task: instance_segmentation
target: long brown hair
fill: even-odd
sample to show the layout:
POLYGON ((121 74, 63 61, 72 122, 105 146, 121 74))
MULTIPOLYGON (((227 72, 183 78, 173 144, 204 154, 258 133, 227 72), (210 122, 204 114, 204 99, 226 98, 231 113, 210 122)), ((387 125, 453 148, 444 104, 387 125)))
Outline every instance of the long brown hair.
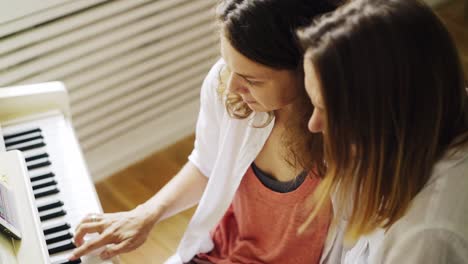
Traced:
POLYGON ((466 143, 468 139, 468 99, 461 64, 454 44, 445 28, 428 6, 415 0, 356 0, 348 3, 336 11, 321 18, 298 34, 306 51, 305 59, 311 62, 321 85, 320 89, 326 113, 324 146, 325 158, 328 164, 327 173, 315 197, 319 202, 332 193, 336 195, 340 212, 351 202, 346 238, 350 241, 379 227, 388 228, 404 215, 412 200, 428 181, 434 165, 448 149, 466 143))
MULTIPOLYGON (((335 0, 230 0, 220 0, 217 7, 216 12, 219 27, 221 32, 236 50, 251 60, 274 69, 289 70, 302 73, 302 52, 300 44, 295 33, 296 28, 305 26, 310 23, 312 18, 335 9, 339 1, 335 0)), ((317 163, 317 159, 321 160, 322 154, 321 137, 308 133, 306 123, 312 107, 306 97, 304 88, 300 87, 305 96, 300 96, 294 106, 299 114, 290 118, 287 130, 283 136, 283 144, 286 148, 285 159, 293 167, 298 168, 309 169, 317 163)), ((220 83, 218 94, 223 97, 227 112, 232 118, 243 119, 249 117, 253 112, 238 94, 227 91, 226 86, 228 76, 227 69, 223 68, 219 73, 220 83)), ((273 118, 273 113, 269 113, 269 117, 264 124, 257 124, 259 128, 263 127, 269 124, 273 118)))

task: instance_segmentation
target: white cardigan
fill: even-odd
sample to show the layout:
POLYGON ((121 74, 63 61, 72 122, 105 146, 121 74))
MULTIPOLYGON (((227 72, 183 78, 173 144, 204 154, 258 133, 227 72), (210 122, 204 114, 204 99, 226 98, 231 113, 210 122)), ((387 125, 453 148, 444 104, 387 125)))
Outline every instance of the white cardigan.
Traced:
POLYGON ((431 177, 424 187, 415 197, 405 215, 389 228, 386 232, 378 230, 367 236, 362 237, 353 248, 342 255, 342 264, 364 264, 368 263, 389 264, 413 263, 436 264, 457 264, 468 263, 468 146, 463 148, 450 151, 444 158, 435 165, 431 177))
MULTIPOLYGON (((200 110, 196 128, 196 137, 194 149, 188 158, 209 180, 203 195, 175 254, 164 263, 169 264, 181 264, 189 261, 198 253, 212 251, 213 243, 209 232, 214 229, 225 213, 231 202, 243 176, 262 148, 270 134, 274 124, 274 119, 266 128, 254 128, 254 124, 261 125, 268 116, 264 113, 256 113, 250 118, 240 120, 231 118, 227 113, 223 101, 217 94, 219 72, 225 62, 221 58, 210 70, 202 85, 200 110)), ((330 249, 331 244, 327 243, 326 252, 330 249)), ((330 237, 329 242, 333 241, 335 237, 330 237)))

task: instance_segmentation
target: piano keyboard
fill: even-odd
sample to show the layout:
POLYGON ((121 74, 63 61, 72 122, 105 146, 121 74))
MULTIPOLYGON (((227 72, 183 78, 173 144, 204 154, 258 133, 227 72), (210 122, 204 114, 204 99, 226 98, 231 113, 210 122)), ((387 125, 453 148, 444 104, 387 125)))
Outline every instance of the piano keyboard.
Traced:
POLYGON ((73 240, 73 232, 81 219, 89 212, 101 212, 93 187, 89 182, 88 175, 78 148, 74 148, 73 144, 70 144, 70 137, 74 137, 67 128, 67 123, 62 115, 57 114, 29 122, 23 122, 15 125, 3 127, 4 141, 6 150, 19 150, 23 152, 32 187, 49 256, 52 264, 97 263, 112 263, 100 261, 96 256, 86 257, 73 261, 67 260, 75 246, 73 240))

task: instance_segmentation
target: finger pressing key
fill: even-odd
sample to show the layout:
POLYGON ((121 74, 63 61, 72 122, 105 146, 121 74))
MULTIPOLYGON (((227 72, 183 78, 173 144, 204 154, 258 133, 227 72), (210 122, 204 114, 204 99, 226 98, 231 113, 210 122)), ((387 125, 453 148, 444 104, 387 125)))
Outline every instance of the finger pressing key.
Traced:
POLYGON ((79 258, 84 255, 88 254, 93 251, 110 243, 110 236, 106 235, 101 235, 96 238, 96 239, 85 242, 84 244, 75 249, 69 259, 70 260, 75 260, 79 258))
POLYGON ((93 223, 83 223, 79 225, 76 229, 74 239, 76 246, 80 246, 82 245, 84 241, 83 239, 86 234, 96 233, 100 233, 103 231, 103 227, 100 223, 96 223, 92 222, 93 223))

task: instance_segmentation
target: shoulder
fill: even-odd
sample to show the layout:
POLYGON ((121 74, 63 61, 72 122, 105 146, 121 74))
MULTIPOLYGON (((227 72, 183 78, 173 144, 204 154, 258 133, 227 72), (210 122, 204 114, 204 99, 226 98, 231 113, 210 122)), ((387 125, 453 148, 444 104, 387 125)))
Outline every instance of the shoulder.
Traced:
POLYGON ((383 242, 376 259, 372 263, 376 262, 389 264, 398 263, 468 263, 468 241, 466 237, 454 230, 442 227, 421 227, 411 229, 405 234, 401 234, 397 237, 394 236, 386 237, 383 242))
POLYGON ((213 65, 204 79, 200 93, 200 102, 202 109, 205 109, 203 113, 205 115, 211 115, 215 114, 219 122, 224 114, 225 110, 223 101, 222 97, 218 94, 218 90, 220 86, 220 73, 225 64, 224 60, 218 59, 219 60, 213 65))
POLYGON ((405 215, 392 226, 388 231, 405 232, 409 229, 419 229, 443 227, 454 232, 461 232, 468 240, 468 230, 466 227, 466 222, 468 218, 468 193, 466 189, 468 185, 468 151, 464 149, 453 155, 447 156, 436 164, 430 179, 426 185, 416 196, 411 203, 405 215))
POLYGON ((211 96, 215 96, 216 94, 217 89, 220 85, 220 73, 223 68, 225 65, 224 59, 220 58, 213 65, 206 76, 203 82, 202 89, 202 93, 207 93, 211 95, 211 96))
MULTIPOLYGON (((424 257, 420 251, 431 251, 431 253, 444 254, 448 252, 455 255, 460 254, 460 250, 464 249, 464 260, 468 262, 468 229, 466 225, 468 218, 468 193, 465 188, 468 184, 468 152, 463 151, 454 156, 447 157, 436 164, 433 174, 427 184, 413 200, 405 215, 389 228, 384 235, 380 252, 390 258, 403 253, 408 256, 416 255, 420 258, 424 257)), ((407 263, 423 263, 411 261, 407 263)))

